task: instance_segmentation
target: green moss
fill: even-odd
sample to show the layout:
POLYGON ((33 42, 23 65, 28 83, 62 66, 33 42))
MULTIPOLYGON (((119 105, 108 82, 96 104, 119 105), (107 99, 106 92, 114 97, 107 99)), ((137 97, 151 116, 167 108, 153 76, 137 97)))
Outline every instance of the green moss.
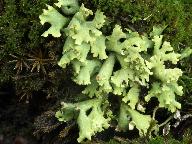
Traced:
POLYGON ((60 48, 63 46, 60 43, 61 39, 57 40, 57 41, 50 37, 50 38, 45 40, 41 35, 46 28, 40 24, 39 16, 42 12, 42 9, 46 8, 46 4, 52 5, 57 0, 43 0, 39 1, 33 0, 4 0, 3 4, 4 8, 0 15, 0 72, 0 84, 6 81, 11 79, 15 84, 18 96, 24 96, 29 97, 33 91, 44 90, 50 94, 54 96, 59 86, 59 80, 55 80, 60 76, 64 77, 63 72, 57 65, 57 53, 60 53, 60 48), (49 79, 53 79, 50 84, 51 88, 44 88, 47 83, 49 83, 49 79))
POLYGON ((0 21, 1 34, 3 38, 4 42, 4 46, 3 44, 4 50, 4 56, 6 52, 7 53, 15 53, 20 54, 24 52, 29 50, 29 46, 32 49, 37 47, 34 47, 38 45, 42 42, 41 33, 42 27, 39 22, 38 14, 40 14, 45 6, 45 3, 50 3, 50 1, 46 0, 41 0, 40 2, 27 0, 21 0, 17 1, 13 0, 5 0, 4 5, 4 10, 2 13, 0 21))

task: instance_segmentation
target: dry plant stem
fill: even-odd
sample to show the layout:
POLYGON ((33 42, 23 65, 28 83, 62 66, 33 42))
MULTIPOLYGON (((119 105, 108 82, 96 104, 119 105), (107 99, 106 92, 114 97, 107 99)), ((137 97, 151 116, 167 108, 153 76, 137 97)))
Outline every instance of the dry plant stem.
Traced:
POLYGON ((155 120, 155 116, 157 111, 159 108, 158 106, 154 109, 152 119, 155 120))
MULTIPOLYGON (((157 126, 159 127, 159 128, 167 124, 174 116, 172 114, 169 118, 168 116, 168 119, 164 121, 164 122, 157 126)), ((155 116, 157 111, 159 108, 158 106, 154 109, 152 119, 155 120, 155 116)))
POLYGON ((167 117, 169 118, 158 126, 159 128, 167 124, 174 116, 172 115, 169 117, 167 117))

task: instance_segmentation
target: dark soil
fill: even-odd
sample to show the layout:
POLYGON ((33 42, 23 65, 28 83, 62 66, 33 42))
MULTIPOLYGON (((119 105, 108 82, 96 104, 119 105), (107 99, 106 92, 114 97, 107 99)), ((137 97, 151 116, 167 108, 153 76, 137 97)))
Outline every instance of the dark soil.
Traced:
POLYGON ((14 92, 13 85, 6 83, 0 90, 0 144, 13 144, 11 143, 18 144, 24 144, 28 143, 33 144, 38 144, 38 142, 32 134, 33 123, 34 117, 33 119, 33 114, 31 115, 29 104, 23 103, 19 103, 17 98, 14 92))
POLYGON ((23 102, 18 100, 18 98, 15 93, 14 87, 11 83, 7 83, 0 87, 0 144, 74 144, 78 142, 76 140, 78 136, 78 128, 75 124, 70 130, 68 134, 68 138, 64 140, 58 137, 60 133, 66 126, 66 124, 59 124, 54 115, 56 113, 52 111, 46 111, 52 106, 50 105, 55 104, 54 100, 47 100, 45 96, 44 96, 42 92, 34 92, 32 97, 28 103, 23 102))

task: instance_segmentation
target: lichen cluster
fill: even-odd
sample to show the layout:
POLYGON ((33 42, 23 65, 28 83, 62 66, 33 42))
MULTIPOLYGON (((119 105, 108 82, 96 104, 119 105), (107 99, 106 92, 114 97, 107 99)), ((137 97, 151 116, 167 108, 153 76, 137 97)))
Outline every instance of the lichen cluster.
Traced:
MULTIPOLYGON (((62 108, 55 114, 59 121, 63 121, 65 122, 74 119, 76 119, 80 129, 78 142, 82 142, 86 138, 90 140, 93 135, 106 129, 110 126, 110 122, 113 118, 113 112, 109 109, 109 105, 108 97, 112 94, 120 98, 120 110, 118 118, 118 129, 121 130, 133 129, 134 125, 139 131, 140 136, 144 136, 151 133, 153 131, 158 132, 158 126, 157 122, 151 129, 151 123, 155 121, 154 117, 145 114, 145 108, 144 104, 150 101, 151 97, 156 97, 159 102, 158 108, 166 108, 173 113, 177 110, 181 108, 181 104, 175 100, 177 95, 181 96, 183 94, 182 87, 177 84, 178 79, 182 75, 182 71, 178 68, 166 68, 166 63, 175 64, 179 61, 181 54, 175 53, 169 42, 163 41, 162 28, 154 27, 150 35, 145 34, 141 35, 137 32, 128 29, 124 29, 119 25, 115 25, 111 35, 104 35, 101 28, 105 25, 106 17, 102 12, 98 10, 94 13, 83 5, 77 10, 79 4, 75 3, 69 6, 75 9, 72 14, 74 14, 72 18, 67 18, 58 12, 55 8, 48 6, 48 10, 44 10, 43 14, 40 17, 41 23, 49 22, 52 26, 42 35, 46 37, 49 34, 56 37, 61 36, 61 31, 65 33, 66 39, 63 48, 63 55, 58 63, 60 67, 65 68, 69 65, 72 65, 73 69, 73 81, 80 85, 84 85, 85 89, 81 92, 86 95, 88 100, 72 104, 73 103, 62 103, 62 108), (145 95, 143 101, 141 94, 141 87, 148 89, 148 94, 145 95)), ((59 7, 65 6, 65 0, 60 0, 55 5, 59 7)), ((66 10, 62 12, 67 15, 68 11, 66 10)))

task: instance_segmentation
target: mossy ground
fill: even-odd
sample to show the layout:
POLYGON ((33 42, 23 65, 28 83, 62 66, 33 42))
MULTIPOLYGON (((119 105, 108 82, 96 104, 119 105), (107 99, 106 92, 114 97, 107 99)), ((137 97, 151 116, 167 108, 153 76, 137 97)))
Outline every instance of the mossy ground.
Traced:
MULTIPOLYGON (((31 115, 29 119, 29 124, 31 125, 35 118, 40 115, 45 111, 52 109, 57 106, 60 99, 68 99, 74 101, 72 96, 80 90, 71 91, 74 86, 70 79, 70 70, 64 71, 56 65, 61 53, 64 39, 55 39, 51 37, 45 38, 41 37, 41 35, 49 25, 41 26, 38 17, 42 12, 42 8, 46 8, 45 4, 49 4, 51 5, 57 0, 0 0, 0 84, 2 88, 9 82, 14 89, 16 94, 16 98, 9 98, 17 102, 5 108, 12 110, 16 105, 23 107, 22 103, 26 102, 30 110, 38 112, 34 115, 31 115), (35 101, 39 101, 39 105, 40 109, 36 109, 32 106, 35 101), (44 107, 42 109, 42 103, 44 107)), ((116 23, 120 24, 125 28, 137 31, 140 33, 149 33, 154 25, 163 25, 167 27, 163 33, 165 40, 170 41, 176 51, 180 52, 188 47, 192 47, 192 0, 81 0, 85 5, 87 7, 93 10, 100 9, 107 15, 109 24, 106 28, 106 33, 110 31, 116 23)), ((180 83, 184 88, 184 96, 179 99, 183 105, 182 114, 188 114, 192 113, 191 107, 192 101, 192 56, 181 61, 178 65, 184 72, 182 77, 180 79, 180 83)), ((5 134, 5 127, 0 127, 0 134, 5 134)), ((27 133, 33 133, 30 126, 27 133)), ((4 100, 2 95, 5 95, 0 92, 0 99, 4 100)), ((0 124, 6 126, 5 121, 1 121, 0 124)), ((13 131, 12 136, 17 135, 17 131, 13 131)), ((21 132, 23 129, 26 125, 21 125, 21 132)), ((26 116, 23 116, 23 121, 26 122, 26 116)), ((16 125, 21 122, 16 121, 13 125, 16 125)), ((157 141, 162 141, 162 138, 157 138, 157 141)), ((22 121, 22 116, 19 114, 20 121, 22 121)), ((188 124, 185 128, 190 127, 188 124)), ((7 105, 6 101, 3 105, 7 105)), ((22 111, 21 107, 18 111, 22 111)), ((10 118, 18 118, 14 116, 10 118)), ((5 90, 1 89, 2 93, 5 90)), ((3 110, 4 106, 0 109, 3 110)))

